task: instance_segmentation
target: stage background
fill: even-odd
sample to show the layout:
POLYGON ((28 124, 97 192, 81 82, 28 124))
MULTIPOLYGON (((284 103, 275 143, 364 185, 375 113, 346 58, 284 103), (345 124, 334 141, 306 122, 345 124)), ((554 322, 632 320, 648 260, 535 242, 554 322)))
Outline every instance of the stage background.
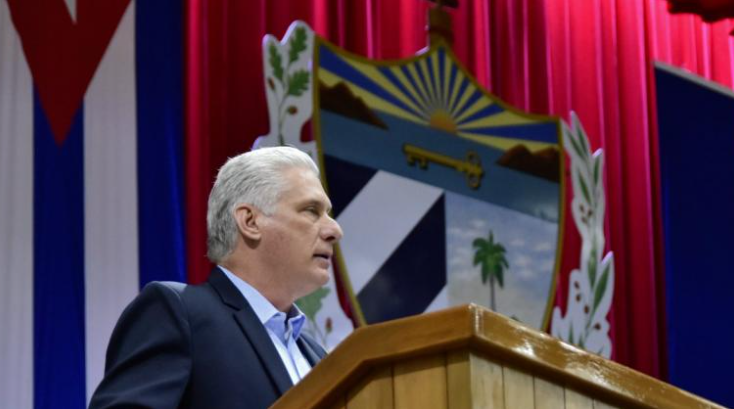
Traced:
MULTIPOLYGON (((480 83, 509 103, 531 112, 558 115, 568 120, 570 110, 577 112, 591 139, 592 149, 604 148, 606 157, 605 181, 608 204, 606 228, 608 250, 615 251, 616 287, 610 317, 614 359, 656 377, 666 377, 663 257, 660 223, 660 201, 652 62, 657 60, 681 67, 731 88, 734 80, 734 42, 728 34, 732 23, 703 24, 698 16, 670 15, 663 0, 642 1, 498 0, 493 2, 465 1, 452 13, 455 30, 455 52, 480 83)), ((188 174, 187 209, 189 278, 195 282, 202 281, 210 269, 205 259, 205 200, 216 170, 227 157, 240 151, 258 136, 269 133, 262 78, 261 37, 268 32, 280 38, 294 19, 304 20, 319 34, 350 51, 374 58, 399 58, 411 55, 427 45, 425 30, 428 2, 413 0, 301 1, 295 0, 229 1, 213 2, 190 0, 188 9, 187 102, 187 163, 196 163, 196 174, 188 174)), ((568 272, 577 265, 580 240, 570 216, 565 227, 564 258, 557 294, 558 305, 565 309, 568 272)), ((311 138, 307 130, 302 138, 311 138)))
MULTIPOLYGON (((320 35, 350 51, 372 58, 408 57, 426 46, 427 2, 420 0, 186 0, 118 0, 95 6, 94 0, 0 0, 0 281, 0 324, 5 335, 0 338, 0 406, 13 408, 82 407, 101 377, 106 342, 117 315, 142 285, 157 278, 203 282, 211 267, 205 257, 205 201, 217 170, 228 157, 247 150, 257 136, 269 133, 262 75, 261 41, 266 32, 281 37, 292 20, 303 19, 320 35)), ((606 150, 607 248, 615 253, 616 285, 610 318, 614 360, 656 377, 668 379, 665 279, 653 62, 659 60, 691 71, 731 89, 734 85, 734 42, 729 21, 704 25, 698 17, 668 15, 664 1, 593 0, 496 0, 491 2, 464 0, 453 14, 456 55, 484 86, 511 104, 531 112, 557 115, 567 119, 570 111, 577 111, 594 147, 606 150)), ((556 300, 564 311, 569 270, 577 266, 580 241, 571 217, 566 218, 563 262, 556 300)))

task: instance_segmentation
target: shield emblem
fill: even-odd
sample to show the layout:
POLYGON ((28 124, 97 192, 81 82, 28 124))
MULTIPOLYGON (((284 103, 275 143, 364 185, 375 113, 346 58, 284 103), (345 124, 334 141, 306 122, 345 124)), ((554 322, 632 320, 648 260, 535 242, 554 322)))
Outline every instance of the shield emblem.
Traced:
POLYGON ((336 252, 337 269, 348 290, 358 319, 364 323, 375 323, 469 302, 485 305, 537 328, 547 327, 558 267, 564 214, 562 202, 564 196, 561 124, 558 118, 527 114, 505 104, 482 88, 457 60, 449 48, 441 43, 408 60, 374 61, 353 55, 317 37, 314 49, 314 109, 312 119, 324 184, 333 204, 334 215, 346 233, 336 252))

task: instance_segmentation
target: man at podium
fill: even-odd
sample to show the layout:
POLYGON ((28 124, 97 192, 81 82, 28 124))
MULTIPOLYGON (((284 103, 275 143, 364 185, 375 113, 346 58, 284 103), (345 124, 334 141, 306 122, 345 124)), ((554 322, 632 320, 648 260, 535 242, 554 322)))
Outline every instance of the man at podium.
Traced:
POLYGON ((208 257, 217 265, 204 285, 192 285, 170 282, 151 282, 124 311, 113 332, 107 352, 105 376, 91 400, 90 408, 144 407, 149 408, 266 408, 306 374, 325 354, 323 348, 301 330, 306 318, 295 305, 294 301, 328 282, 333 245, 342 237, 341 227, 330 216, 331 204, 320 183, 317 166, 308 155, 290 146, 258 149, 232 158, 220 169, 208 201, 208 257))

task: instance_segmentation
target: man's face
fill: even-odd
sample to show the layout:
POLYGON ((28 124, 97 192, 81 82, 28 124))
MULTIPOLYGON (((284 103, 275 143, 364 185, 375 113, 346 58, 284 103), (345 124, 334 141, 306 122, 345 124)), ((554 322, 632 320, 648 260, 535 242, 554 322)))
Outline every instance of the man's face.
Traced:
POLYGON ((319 180, 312 171, 302 168, 289 168, 283 172, 285 187, 281 193, 272 216, 265 216, 263 226, 262 249, 274 276, 281 286, 296 298, 306 295, 325 284, 329 278, 329 271, 334 244, 342 237, 342 230, 336 221, 330 217, 331 203, 323 189, 319 180))

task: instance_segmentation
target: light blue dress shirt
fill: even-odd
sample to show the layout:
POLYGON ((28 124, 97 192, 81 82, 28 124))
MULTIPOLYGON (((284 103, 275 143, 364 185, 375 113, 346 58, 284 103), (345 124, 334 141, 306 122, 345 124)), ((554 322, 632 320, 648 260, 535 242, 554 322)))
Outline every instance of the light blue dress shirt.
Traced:
POLYGON ((294 304, 287 316, 280 311, 257 290, 222 266, 218 266, 242 294, 253 309, 259 320, 263 324, 288 372, 294 385, 304 377, 311 370, 311 365, 300 350, 296 342, 299 337, 306 318, 304 314, 294 304))

